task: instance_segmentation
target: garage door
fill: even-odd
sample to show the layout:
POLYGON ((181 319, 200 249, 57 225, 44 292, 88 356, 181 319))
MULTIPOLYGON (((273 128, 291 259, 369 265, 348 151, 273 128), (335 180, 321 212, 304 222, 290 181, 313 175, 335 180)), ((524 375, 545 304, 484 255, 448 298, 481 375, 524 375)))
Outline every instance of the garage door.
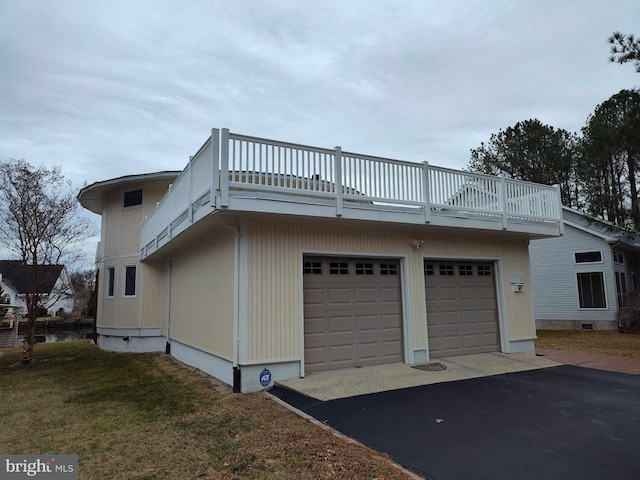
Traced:
POLYGON ((434 261, 426 260, 425 265, 425 278, 430 358, 446 356, 477 353, 494 352, 499 350, 499 342, 494 270, 493 263, 434 261))
POLYGON ((401 299, 399 263, 395 260, 348 258, 305 257, 303 270, 304 294, 304 359, 306 372, 397 362, 403 361, 401 299))

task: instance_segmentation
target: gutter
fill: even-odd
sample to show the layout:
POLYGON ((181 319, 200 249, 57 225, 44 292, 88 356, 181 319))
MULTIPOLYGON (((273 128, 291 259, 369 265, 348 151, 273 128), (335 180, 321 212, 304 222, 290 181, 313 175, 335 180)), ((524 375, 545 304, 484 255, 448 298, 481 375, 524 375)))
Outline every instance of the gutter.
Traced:
POLYGON ((241 236, 240 231, 237 225, 226 225, 223 218, 222 223, 222 227, 235 233, 234 240, 234 293, 233 336, 233 350, 232 354, 233 380, 232 391, 239 394, 241 390, 241 372, 239 366, 239 344, 240 340, 239 335, 239 309, 240 305, 239 294, 240 289, 239 286, 240 279, 239 270, 239 262, 240 240, 241 236))

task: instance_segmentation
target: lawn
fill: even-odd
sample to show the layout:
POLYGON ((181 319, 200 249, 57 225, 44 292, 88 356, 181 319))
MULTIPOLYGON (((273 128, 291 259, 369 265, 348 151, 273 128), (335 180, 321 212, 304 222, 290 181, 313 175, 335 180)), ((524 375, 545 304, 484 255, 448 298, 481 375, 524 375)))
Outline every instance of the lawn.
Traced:
POLYGON ((30 368, 19 365, 19 349, 4 350, 0 358, 0 405, 4 406, 0 425, 1 451, 6 454, 79 454, 80 479, 126 479, 130 480, 175 479, 319 479, 323 478, 402 479, 411 478, 392 465, 388 459, 364 447, 349 442, 299 417, 263 394, 231 394, 228 388, 196 370, 184 366, 162 354, 121 354, 105 352, 87 342, 63 342, 36 345, 35 362, 30 368))
POLYGON ((640 358, 640 335, 636 334, 622 333, 615 331, 594 331, 578 330, 564 331, 538 330, 535 344, 536 348, 564 350, 616 356, 631 358, 640 358))

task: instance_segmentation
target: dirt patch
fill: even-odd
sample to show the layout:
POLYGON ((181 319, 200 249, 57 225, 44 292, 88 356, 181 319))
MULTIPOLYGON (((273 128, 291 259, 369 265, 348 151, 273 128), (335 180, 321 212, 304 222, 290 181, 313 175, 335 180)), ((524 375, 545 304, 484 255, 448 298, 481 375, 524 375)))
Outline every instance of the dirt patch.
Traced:
POLYGON ((536 348, 563 350, 595 354, 616 356, 630 358, 640 359, 640 335, 626 333, 622 333, 615 331, 584 331, 580 330, 564 331, 538 330, 535 344, 536 348))

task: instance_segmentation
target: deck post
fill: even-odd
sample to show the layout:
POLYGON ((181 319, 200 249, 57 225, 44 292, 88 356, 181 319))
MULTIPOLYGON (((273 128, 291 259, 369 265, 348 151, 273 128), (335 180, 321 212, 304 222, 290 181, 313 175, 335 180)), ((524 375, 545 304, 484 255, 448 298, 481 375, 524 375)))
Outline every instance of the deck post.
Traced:
POLYGON ((220 156, 219 145, 220 147, 219 134, 219 129, 213 128, 211 132, 210 140, 212 169, 211 170, 211 181, 210 202, 211 208, 220 208, 219 202, 220 196, 219 192, 220 188, 220 167, 219 162, 220 156))
POLYGON ((502 226, 503 230, 506 230, 508 226, 507 207, 507 200, 506 181, 504 173, 501 173, 499 177, 500 179, 499 187, 500 189, 499 196, 500 208, 502 215, 502 226))
POLYGON ((335 171, 335 177, 336 211, 336 216, 340 217, 343 213, 343 200, 344 190, 342 178, 342 163, 341 159, 342 157, 341 150, 341 146, 335 146, 335 153, 334 157, 335 165, 334 167, 335 171))
POLYGON ((221 196, 220 207, 224 208, 228 206, 229 202, 229 129, 223 128, 221 132, 220 151, 221 162, 220 184, 221 196))
POLYGON ((431 206, 430 202, 429 171, 429 165, 428 161, 424 161, 423 164, 422 174, 423 192, 423 202, 425 218, 425 223, 429 223, 431 220, 431 206))
POLYGON ((559 184, 554 185, 555 189, 556 197, 557 215, 559 223, 559 233, 561 236, 564 235, 564 223, 563 216, 562 201, 561 188, 559 184))

